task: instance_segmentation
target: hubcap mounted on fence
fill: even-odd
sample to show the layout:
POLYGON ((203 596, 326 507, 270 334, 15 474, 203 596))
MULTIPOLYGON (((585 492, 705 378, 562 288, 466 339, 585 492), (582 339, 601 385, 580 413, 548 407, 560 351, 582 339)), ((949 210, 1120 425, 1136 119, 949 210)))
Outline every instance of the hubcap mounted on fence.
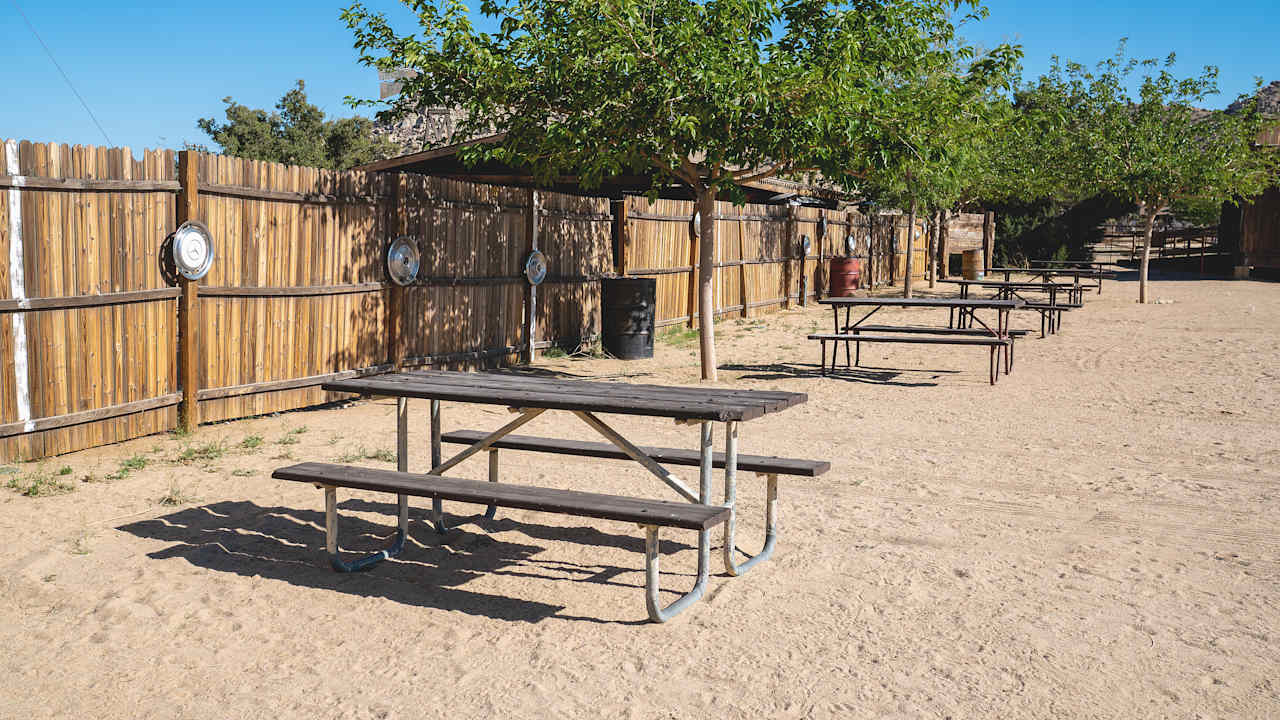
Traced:
POLYGON ((534 250, 527 257, 524 267, 524 273, 526 278, 530 284, 535 286, 539 285, 544 281, 547 274, 547 261, 545 255, 539 251, 534 250))
POLYGON ((393 282, 401 286, 411 285, 416 279, 420 266, 420 255, 416 244, 411 237, 404 236, 394 240, 389 247, 386 260, 388 273, 393 282))
POLYGON ((183 223, 174 233, 172 243, 172 257, 176 271, 189 280, 198 280, 208 273, 214 258, 214 251, 211 233, 205 225, 197 221, 189 221, 183 223))

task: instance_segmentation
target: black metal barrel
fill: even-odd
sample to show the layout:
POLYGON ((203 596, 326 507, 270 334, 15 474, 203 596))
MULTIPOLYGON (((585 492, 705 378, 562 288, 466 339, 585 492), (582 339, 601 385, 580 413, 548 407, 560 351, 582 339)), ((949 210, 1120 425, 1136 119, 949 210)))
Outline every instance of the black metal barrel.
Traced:
POLYGON ((656 301, 656 278, 603 278, 602 283, 602 348, 611 355, 621 359, 653 358, 654 324, 656 301))

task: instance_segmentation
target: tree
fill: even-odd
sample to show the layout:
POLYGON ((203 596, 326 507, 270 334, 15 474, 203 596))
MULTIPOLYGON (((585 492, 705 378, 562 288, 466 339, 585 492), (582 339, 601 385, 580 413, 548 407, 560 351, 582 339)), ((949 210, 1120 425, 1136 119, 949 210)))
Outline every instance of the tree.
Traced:
MULTIPOLYGON (((229 155, 296 165, 343 170, 393 155, 398 148, 387 139, 374 137, 372 121, 360 116, 326 120, 321 109, 307 101, 303 81, 298 79, 296 87, 287 92, 276 105, 277 113, 251 108, 235 102, 230 97, 224 98, 226 122, 220 123, 214 118, 199 119, 196 125, 229 155)), ((190 149, 204 149, 192 145, 190 149)))
POLYGON ((819 172, 830 182, 852 188, 854 170, 879 161, 878 143, 902 130, 907 121, 893 95, 955 51, 950 13, 961 6, 977 8, 977 0, 861 0, 845 3, 801 0, 481 0, 480 12, 498 22, 495 32, 477 32, 461 0, 405 0, 419 19, 418 34, 400 35, 383 16, 357 3, 343 12, 365 64, 387 71, 411 70, 400 91, 383 112, 390 116, 438 105, 459 108, 467 113, 457 135, 501 134, 501 141, 473 145, 461 155, 466 162, 493 160, 527 168, 541 182, 572 175, 587 189, 608 177, 627 173, 652 174, 651 195, 667 184, 683 186, 694 196, 701 221, 699 317, 703 379, 716 379, 713 314, 715 239, 714 203, 719 195, 741 202, 740 183, 781 175, 801 178, 819 172))
POLYGON ((1044 164, 1054 168, 1064 192, 1071 188, 1103 193, 1136 203, 1143 226, 1144 243, 1140 267, 1139 302, 1147 303, 1150 248, 1156 216, 1172 202, 1188 198, 1221 202, 1256 194, 1276 180, 1276 156, 1254 147, 1263 122, 1253 101, 1238 113, 1208 112, 1197 108, 1208 96, 1218 93, 1216 68, 1206 66, 1199 76, 1180 79, 1171 73, 1176 58, 1171 53, 1165 61, 1128 59, 1123 40, 1115 56, 1098 64, 1094 72, 1077 63, 1063 63, 1055 58, 1049 73, 1023 91, 1021 99, 1043 131, 1031 146, 1044 164), (1136 97, 1128 89, 1135 75, 1139 75, 1136 97))

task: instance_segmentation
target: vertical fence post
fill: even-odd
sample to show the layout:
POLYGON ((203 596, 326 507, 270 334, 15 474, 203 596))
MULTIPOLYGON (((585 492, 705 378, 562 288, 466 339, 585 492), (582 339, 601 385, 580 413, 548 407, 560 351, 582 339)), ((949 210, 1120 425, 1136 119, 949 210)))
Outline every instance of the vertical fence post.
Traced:
POLYGON ((743 216, 743 209, 739 209, 737 221, 739 246, 739 269, 740 285, 741 317, 745 318, 749 317, 749 310, 750 294, 748 290, 745 249, 745 224, 743 216))
POLYGON ((784 280, 783 307, 789 309, 791 305, 791 290, 794 278, 794 271, 792 265, 793 255, 797 246, 797 209, 795 205, 788 204, 787 209, 787 214, 784 247, 783 246, 784 280))
POLYGON ((989 271, 991 266, 994 248, 995 236, 995 226, 994 211, 984 211, 983 240, 984 274, 989 271))
MULTIPOLYGON (((697 208, 698 202, 695 198, 694 205, 695 212, 691 217, 689 228, 690 245, 689 264, 690 269, 689 276, 686 308, 687 316, 687 328, 694 328, 697 319, 698 277, 700 266, 700 232, 701 224, 697 208)), ((714 318, 714 306, 711 313, 714 318)))
MULTIPOLYGON (((178 306, 178 345, 179 379, 182 390, 182 401, 179 414, 179 429, 185 432, 193 431, 199 424, 197 353, 199 340, 195 337, 198 308, 197 282, 184 277, 180 279, 181 294, 178 306)), ((176 205, 176 226, 197 218, 198 206, 198 170, 196 152, 183 149, 178 156, 178 172, 180 187, 176 205)))
POLYGON ((816 235, 818 251, 817 264, 815 270, 814 297, 816 301, 821 299, 824 288, 829 288, 829 278, 826 274, 827 270, 825 259, 825 244, 830 222, 825 208, 820 211, 820 221, 816 235))
POLYGON ((866 215, 867 229, 867 266, 866 270, 867 278, 867 286, 868 290, 874 290, 875 286, 875 279, 874 248, 876 235, 873 214, 866 215))
MULTIPOLYGON (((405 288, 394 282, 387 281, 388 290, 386 306, 386 350, 388 361, 392 368, 398 370, 402 359, 401 346, 405 288)), ((401 212, 401 184, 402 176, 398 173, 382 175, 383 186, 380 188, 387 203, 384 214, 385 231, 382 235, 385 241, 381 256, 384 262, 391 243, 402 234, 404 225, 401 212)))
MULTIPOLYGON (((522 360, 524 364, 531 364, 534 359, 537 330, 537 286, 526 281, 527 292, 524 317, 524 332, 526 341, 522 360)), ((525 257, 539 249, 540 197, 537 190, 532 188, 527 191, 527 208, 525 216, 525 236, 526 240, 525 257)))
POLYGON ((950 241, 949 216, 949 211, 944 209, 939 213, 939 271, 941 278, 946 279, 949 275, 950 241))
POLYGON ((917 219, 917 208, 915 200, 912 200, 909 211, 907 231, 906 250, 904 261, 904 298, 913 298, 913 261, 916 225, 917 219))
POLYGON ((620 200, 610 202, 612 218, 612 234, 615 272, 620 277, 625 276, 627 271, 628 207, 628 201, 626 195, 620 200))

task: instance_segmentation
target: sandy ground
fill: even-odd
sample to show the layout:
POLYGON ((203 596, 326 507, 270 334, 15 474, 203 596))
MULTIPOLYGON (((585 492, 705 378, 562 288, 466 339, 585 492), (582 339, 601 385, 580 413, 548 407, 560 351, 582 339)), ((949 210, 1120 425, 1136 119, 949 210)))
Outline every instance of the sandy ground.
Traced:
MULTIPOLYGON (((194 436, 147 438, 16 468, 20 478, 67 467, 74 492, 36 499, 0 488, 0 524, 6 553, 0 578, 0 716, 7 718, 410 718, 1099 717, 1280 717, 1280 535, 1276 528, 1280 483, 1280 283, 1167 280, 1154 286, 1164 303, 1138 307, 1133 283, 1113 283, 1068 318, 1061 336, 1022 341, 1014 374, 988 387, 985 354, 978 349, 880 345, 863 355, 871 368, 823 379, 804 333, 828 323, 827 311, 813 307, 721 326, 722 386, 806 391, 809 403, 743 426, 742 451, 830 459, 834 471, 818 479, 783 479, 782 536, 776 557, 741 579, 713 576, 707 598, 669 625, 644 623, 642 534, 633 525, 506 511, 491 523, 464 517, 475 508, 451 505, 463 527, 442 540, 418 522, 404 556, 362 575, 335 575, 323 561, 322 494, 309 486, 270 480, 270 469, 297 459, 331 460, 394 448, 393 403, 378 401, 202 427, 194 436), (222 443, 221 457, 180 458, 211 443, 222 443), (108 480, 133 455, 149 466, 108 480)), ((659 497, 670 493, 631 464, 506 453, 503 480, 659 497)), ((669 384, 696 384, 695 347, 666 342, 651 362, 557 359, 542 366, 563 374, 669 384)), ((376 548, 391 526, 388 497, 341 494, 347 545, 376 548)), ((644 443, 694 446, 696 429, 650 419, 617 418, 617 426, 644 443)), ((694 535, 669 531, 663 582, 674 591, 692 584, 694 535)), ((446 428, 494 428, 510 418, 505 409, 444 404, 446 428)), ((763 482, 744 476, 740 543, 759 546, 763 482)), ((590 431, 569 415, 550 413, 529 426, 529 433, 588 438, 590 431)), ((425 463, 425 403, 414 404, 414 468, 425 463)), ((454 474, 483 479, 485 461, 476 458, 454 474)), ((946 319, 927 310, 895 314, 921 323, 946 319)))

